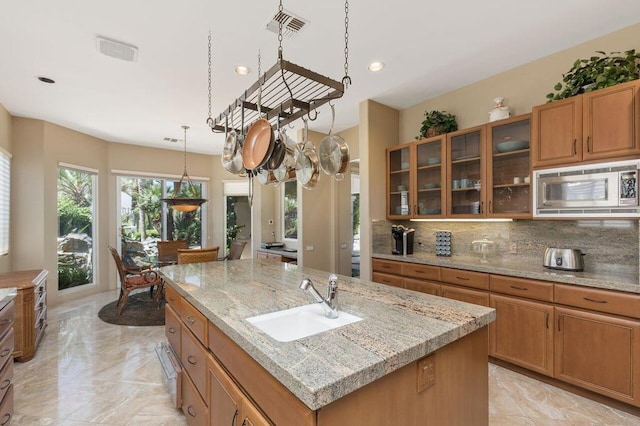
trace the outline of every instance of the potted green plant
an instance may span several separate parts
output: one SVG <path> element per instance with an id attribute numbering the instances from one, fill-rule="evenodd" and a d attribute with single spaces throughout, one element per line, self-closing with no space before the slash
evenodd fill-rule
<path id="1" fill-rule="evenodd" d="M 415 139 L 421 139 L 426 137 L 430 137 L 454 131 L 458 129 L 458 127 L 455 116 L 444 111 L 439 111 L 436 110 L 432 111 L 425 111 L 424 115 L 424 119 L 421 126 L 419 134 Z"/>
<path id="2" fill-rule="evenodd" d="M 640 54 L 633 49 L 623 52 L 612 52 L 608 55 L 602 51 L 596 51 L 601 56 L 593 56 L 588 59 L 577 59 L 567 73 L 563 75 L 562 81 L 553 86 L 556 93 L 549 93 L 546 97 L 549 102 L 574 96 L 586 92 L 599 89 L 634 80 L 640 78 Z"/>

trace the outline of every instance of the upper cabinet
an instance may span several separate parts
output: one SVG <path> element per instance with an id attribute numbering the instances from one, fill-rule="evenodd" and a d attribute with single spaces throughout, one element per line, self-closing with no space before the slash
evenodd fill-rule
<path id="1" fill-rule="evenodd" d="M 392 148 L 387 149 L 387 216 L 391 219 L 406 219 L 410 218 L 413 211 L 413 207 L 414 199 L 411 193 L 413 189 L 413 176 L 415 172 L 411 166 L 414 156 L 415 145 L 411 144 L 407 144 Z"/>
<path id="2" fill-rule="evenodd" d="M 485 157 L 485 125 L 446 134 L 446 157 L 448 158 L 446 186 L 447 200 L 447 217 L 455 218 L 472 217 L 486 217 L 485 203 L 486 199 L 485 190 L 482 181 L 484 177 L 486 164 Z"/>
<path id="3" fill-rule="evenodd" d="M 533 168 L 559 165 L 564 165 L 586 161 L 614 158 L 640 154 L 640 99 L 638 95 L 640 80 L 629 82 L 539 106 L 533 108 L 532 127 L 532 164 Z"/>

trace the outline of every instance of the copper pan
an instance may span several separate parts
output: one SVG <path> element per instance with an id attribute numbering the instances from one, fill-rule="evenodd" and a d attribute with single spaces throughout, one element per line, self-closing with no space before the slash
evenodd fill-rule
<path id="1" fill-rule="evenodd" d="M 254 170 L 264 165 L 269 158 L 273 150 L 274 140 L 273 132 L 270 124 L 265 118 L 261 118 L 252 124 L 245 138 L 242 151 L 242 158 L 244 167 L 248 170 Z"/>

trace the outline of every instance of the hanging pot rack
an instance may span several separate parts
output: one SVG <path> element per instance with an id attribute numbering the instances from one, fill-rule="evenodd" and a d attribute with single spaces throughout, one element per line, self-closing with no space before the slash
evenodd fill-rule
<path id="1" fill-rule="evenodd" d="M 261 102 L 262 116 L 268 120 L 275 127 L 279 118 L 281 126 L 289 124 L 328 102 L 343 96 L 345 88 L 343 83 L 332 79 L 283 59 L 279 58 L 276 64 L 268 70 L 251 86 L 217 117 L 209 122 L 210 129 L 215 132 L 222 132 L 233 129 L 238 133 L 245 133 L 251 123 L 259 118 L 258 109 L 258 100 L 259 90 L 262 85 L 262 95 Z"/>

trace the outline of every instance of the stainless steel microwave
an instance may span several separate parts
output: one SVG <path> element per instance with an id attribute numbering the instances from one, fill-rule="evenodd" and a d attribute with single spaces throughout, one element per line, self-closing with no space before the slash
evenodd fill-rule
<path id="1" fill-rule="evenodd" d="M 533 195 L 535 203 L 534 217 L 619 217 L 635 218 L 640 217 L 640 209 L 638 197 L 638 175 L 640 168 L 640 160 L 621 161 L 595 164 L 591 164 L 533 171 L 534 180 Z"/>

